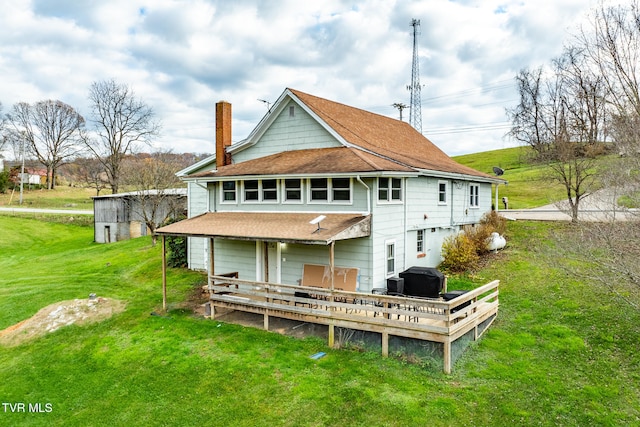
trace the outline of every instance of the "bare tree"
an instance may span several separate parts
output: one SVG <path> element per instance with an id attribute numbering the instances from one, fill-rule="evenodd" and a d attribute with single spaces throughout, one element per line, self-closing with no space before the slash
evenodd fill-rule
<path id="1" fill-rule="evenodd" d="M 603 152 L 604 126 L 606 111 L 604 100 L 604 83 L 600 77 L 590 72 L 580 51 L 568 47 L 562 55 L 553 61 L 551 69 L 539 68 L 535 71 L 523 70 L 516 77 L 520 95 L 520 103 L 514 108 L 506 111 L 512 122 L 512 128 L 509 134 L 517 140 L 530 146 L 534 151 L 537 161 L 546 163 L 549 167 L 550 174 L 546 179 L 558 182 L 564 187 L 571 217 L 574 222 L 578 221 L 580 201 L 589 191 L 593 191 L 597 176 L 594 157 Z"/>
<path id="2" fill-rule="evenodd" d="M 38 102 L 34 105 L 22 102 L 14 105 L 12 111 L 8 116 L 8 120 L 13 131 L 12 136 L 13 140 L 21 139 L 26 145 L 26 150 L 38 159 L 41 164 L 46 168 L 48 189 L 54 189 L 58 168 L 64 163 L 75 156 L 81 151 L 84 138 L 84 118 L 70 106 L 60 101 L 47 100 Z"/>
<path id="3" fill-rule="evenodd" d="M 136 215 L 144 222 L 151 233 L 154 246 L 157 239 L 155 230 L 170 218 L 175 218 L 183 214 L 186 207 L 186 191 L 176 188 L 184 186 L 176 176 L 175 173 L 184 167 L 181 156 L 176 155 L 168 151 L 159 151 L 147 156 L 128 157 L 123 165 L 123 176 L 127 176 L 126 183 L 135 189 L 129 199 L 131 206 L 131 212 Z"/>
<path id="4" fill-rule="evenodd" d="M 122 179 L 121 174 L 122 162 L 126 155 L 134 153 L 138 150 L 138 143 L 148 143 L 159 134 L 160 126 L 154 119 L 154 111 L 142 101 L 136 98 L 132 90 L 126 85 L 111 80 L 95 82 L 91 85 L 89 97 L 91 104 L 91 121 L 94 126 L 97 140 L 86 140 L 87 147 L 97 159 L 101 162 L 108 177 L 112 193 L 117 193 Z"/>
<path id="5" fill-rule="evenodd" d="M 3 106 L 2 108 L 2 104 L 0 101 L 0 156 L 7 147 L 8 143 L 8 138 L 5 131 L 6 127 L 6 117 L 2 112 Z"/>
<path id="6" fill-rule="evenodd" d="M 74 174 L 90 188 L 96 189 L 96 196 L 99 196 L 101 191 L 109 185 L 107 175 L 101 162 L 94 158 L 77 158 L 75 162 Z"/>

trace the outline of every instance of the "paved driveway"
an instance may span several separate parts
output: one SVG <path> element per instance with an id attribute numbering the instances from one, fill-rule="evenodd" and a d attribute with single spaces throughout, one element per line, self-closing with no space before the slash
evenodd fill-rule
<path id="1" fill-rule="evenodd" d="M 617 195 L 614 191 L 606 190 L 602 190 L 589 194 L 580 201 L 579 212 L 579 220 L 584 221 L 609 221 L 613 220 L 624 221 L 632 219 L 640 219 L 640 211 L 636 209 L 624 209 L 616 206 Z M 514 210 L 499 210 L 498 212 L 507 219 L 518 220 L 564 221 L 571 221 L 569 204 L 567 200 L 556 203 L 530 209 Z"/>

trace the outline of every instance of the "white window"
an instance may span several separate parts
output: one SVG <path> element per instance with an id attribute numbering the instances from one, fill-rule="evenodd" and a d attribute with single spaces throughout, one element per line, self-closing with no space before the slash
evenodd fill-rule
<path id="1" fill-rule="evenodd" d="M 292 105 L 293 106 L 289 106 L 289 117 L 295 117 L 295 107 Z"/>
<path id="2" fill-rule="evenodd" d="M 277 180 L 273 179 L 269 180 L 247 180 L 243 182 L 244 192 L 244 202 L 277 202 L 278 198 L 278 189 Z"/>
<path id="3" fill-rule="evenodd" d="M 277 201 L 278 197 L 277 196 L 278 192 L 277 191 L 277 181 L 274 179 L 270 180 L 261 180 L 262 188 L 262 201 Z"/>
<path id="4" fill-rule="evenodd" d="M 393 276 L 395 273 L 395 256 L 396 258 L 395 249 L 395 241 L 388 241 L 385 243 L 386 247 L 385 255 L 386 253 L 386 276 Z"/>
<path id="5" fill-rule="evenodd" d="M 351 180 L 348 178 L 331 178 L 332 194 L 332 201 L 344 201 L 348 202 L 351 198 Z"/>
<path id="6" fill-rule="evenodd" d="M 311 194 L 310 201 L 328 201 L 328 178 L 311 178 L 310 181 L 310 196 Z"/>
<path id="7" fill-rule="evenodd" d="M 312 202 L 318 202 L 322 201 L 329 202 L 351 202 L 351 178 L 313 178 L 309 180 L 309 200 Z"/>
<path id="8" fill-rule="evenodd" d="M 470 190 L 470 206 L 473 207 L 479 207 L 479 185 L 473 184 L 469 186 Z"/>
<path id="9" fill-rule="evenodd" d="M 244 182 L 244 201 L 259 201 L 259 180 L 248 180 Z"/>
<path id="10" fill-rule="evenodd" d="M 378 179 L 378 201 L 402 201 L 402 178 L 392 178 L 382 177 Z"/>
<path id="11" fill-rule="evenodd" d="M 424 230 L 417 230 L 417 245 L 416 249 L 418 253 L 424 253 Z"/>
<path id="12" fill-rule="evenodd" d="M 438 184 L 438 203 L 441 204 L 446 204 L 447 202 L 447 183 L 444 181 L 439 181 Z"/>
<path id="13" fill-rule="evenodd" d="M 237 197 L 236 190 L 236 181 L 224 181 L 222 184 L 222 196 L 223 202 L 235 202 Z"/>
<path id="14" fill-rule="evenodd" d="M 302 187 L 300 179 L 284 179 L 284 202 L 302 202 Z"/>

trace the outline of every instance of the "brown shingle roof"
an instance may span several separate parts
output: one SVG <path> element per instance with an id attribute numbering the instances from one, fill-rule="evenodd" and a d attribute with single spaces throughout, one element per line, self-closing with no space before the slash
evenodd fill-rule
<path id="1" fill-rule="evenodd" d="M 254 175 L 281 175 L 343 173 L 359 173 L 385 171 L 412 172 L 413 169 L 372 154 L 357 149 L 346 147 L 286 151 L 256 159 L 221 167 L 216 171 L 209 171 L 191 175 L 193 177 L 216 177 Z"/>
<path id="2" fill-rule="evenodd" d="M 201 237 L 215 237 L 246 240 L 258 240 L 327 245 L 332 241 L 370 236 L 370 216 L 365 216 L 358 214 L 325 214 L 325 218 L 320 223 L 320 231 L 318 225 L 310 224 L 312 220 L 318 217 L 318 213 L 264 213 L 242 212 L 211 212 L 165 226 L 156 230 L 159 235 L 179 235 Z"/>
<path id="3" fill-rule="evenodd" d="M 347 142 L 366 150 L 415 168 L 493 178 L 492 176 L 459 164 L 452 159 L 425 137 L 405 122 L 359 109 L 311 95 L 292 89 L 287 89 L 340 135 Z"/>

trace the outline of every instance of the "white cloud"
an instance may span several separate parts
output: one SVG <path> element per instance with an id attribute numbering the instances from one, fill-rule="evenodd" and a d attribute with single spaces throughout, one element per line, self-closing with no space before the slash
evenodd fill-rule
<path id="1" fill-rule="evenodd" d="M 503 110 L 517 102 L 512 79 L 520 68 L 544 64 L 559 53 L 568 30 L 572 30 L 590 5 L 582 0 L 469 0 L 389 1 L 385 0 L 327 1 L 194 0 L 190 1 L 164 0 L 57 1 L 39 0 L 0 0 L 0 101 L 7 112 L 15 102 L 60 99 L 87 115 L 90 83 L 111 78 L 131 86 L 137 95 L 152 106 L 163 124 L 163 137 L 155 144 L 179 151 L 214 151 L 214 103 L 222 98 L 234 104 L 233 141 L 244 139 L 267 111 L 260 98 L 273 102 L 287 86 L 350 105 L 398 118 L 393 102 L 410 103 L 406 86 L 411 81 L 411 18 L 421 19 L 419 42 L 424 134 L 451 155 L 502 148 L 509 144 L 501 138 L 506 129 L 494 129 L 507 121 Z"/>

